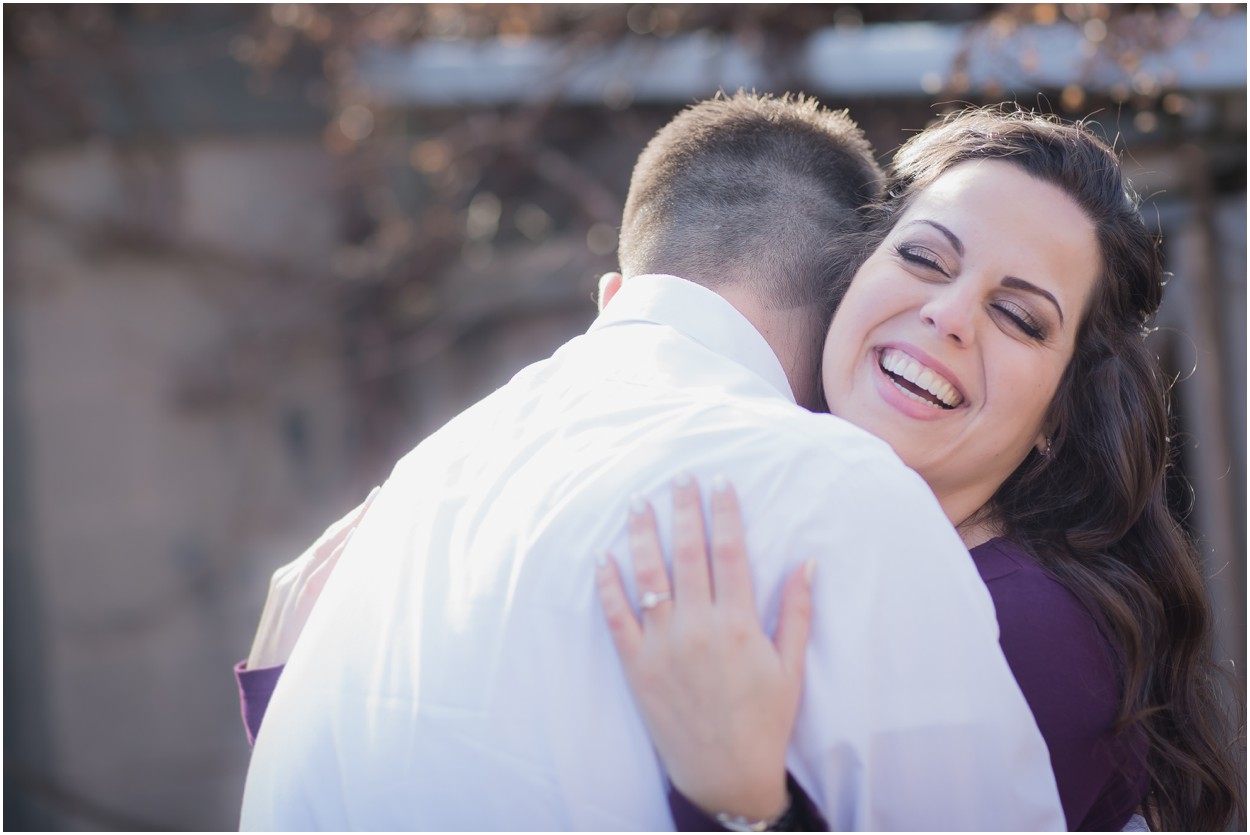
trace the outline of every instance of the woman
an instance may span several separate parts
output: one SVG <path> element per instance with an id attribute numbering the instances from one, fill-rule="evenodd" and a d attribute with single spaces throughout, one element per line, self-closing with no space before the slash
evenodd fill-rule
<path id="1" fill-rule="evenodd" d="M 1210 651 L 1210 617 L 1195 552 L 1165 504 L 1164 477 L 1170 458 L 1165 384 L 1142 337 L 1161 300 L 1162 274 L 1157 245 L 1145 228 L 1111 151 L 1083 129 L 1028 114 L 976 110 L 954 115 L 901 147 L 868 258 L 846 290 L 827 337 L 822 378 L 830 411 L 882 437 L 927 481 L 968 545 L 996 603 L 1005 654 L 1047 740 L 1070 829 L 1120 829 L 1139 807 L 1153 829 L 1223 829 L 1241 808 L 1241 782 L 1223 730 Z M 780 772 L 761 774 L 759 751 L 779 751 L 779 740 L 759 738 L 764 722 L 744 726 L 737 718 L 763 709 L 794 722 L 801 669 L 785 668 L 754 622 L 683 591 L 645 611 L 642 624 L 627 616 L 618 574 L 607 566 L 599 571 L 599 591 L 632 688 L 675 785 L 700 809 L 714 812 L 749 785 L 782 785 Z M 741 533 L 731 490 L 719 490 L 713 500 L 713 580 L 742 568 Z M 645 512 L 631 520 L 635 566 L 660 559 L 653 518 Z M 806 606 L 804 584 L 791 582 L 784 605 Z M 677 502 L 698 502 L 688 490 L 674 494 Z M 781 623 L 794 625 L 805 618 L 783 613 Z"/>

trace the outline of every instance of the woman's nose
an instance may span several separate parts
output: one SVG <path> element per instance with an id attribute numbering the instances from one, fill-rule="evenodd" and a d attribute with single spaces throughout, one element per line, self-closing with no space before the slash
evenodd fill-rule
<path id="1" fill-rule="evenodd" d="M 934 295 L 921 307 L 920 314 L 924 323 L 935 328 L 941 338 L 952 341 L 960 345 L 968 345 L 972 343 L 975 333 L 974 320 L 976 309 L 976 303 L 967 285 L 960 282 L 954 282 L 935 288 Z"/>

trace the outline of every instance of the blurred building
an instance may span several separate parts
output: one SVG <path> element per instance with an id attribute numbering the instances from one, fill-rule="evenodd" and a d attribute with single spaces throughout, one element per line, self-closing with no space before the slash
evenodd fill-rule
<path id="1" fill-rule="evenodd" d="M 1207 560 L 1223 658 L 1233 659 L 1244 694 L 1246 517 L 1246 21 L 1244 7 L 976 6 L 257 6 L 253 7 L 5 7 L 4 497 L 5 827 L 11 829 L 234 829 L 248 755 L 229 667 L 247 652 L 269 574 L 385 478 L 398 456 L 452 415 L 590 324 L 596 276 L 615 266 L 615 234 L 632 164 L 643 143 L 683 105 L 725 89 L 810 93 L 858 118 L 884 157 L 944 108 L 1009 99 L 1095 120 L 1127 151 L 1126 164 L 1164 238 L 1172 277 L 1153 340 L 1173 375 L 1180 458 L 1175 497 Z"/>

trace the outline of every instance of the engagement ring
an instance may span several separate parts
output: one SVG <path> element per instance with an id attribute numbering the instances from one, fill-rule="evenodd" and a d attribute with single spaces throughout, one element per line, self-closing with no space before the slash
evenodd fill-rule
<path id="1" fill-rule="evenodd" d="M 641 596 L 640 603 L 641 610 L 648 610 L 653 608 L 662 602 L 671 600 L 672 596 L 670 592 L 660 592 L 648 591 Z"/>

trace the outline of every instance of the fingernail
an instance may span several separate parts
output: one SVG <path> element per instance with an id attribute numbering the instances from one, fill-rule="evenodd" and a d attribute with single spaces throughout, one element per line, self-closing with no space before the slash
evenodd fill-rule
<path id="1" fill-rule="evenodd" d="M 713 491 L 719 493 L 724 492 L 728 489 L 729 483 L 726 477 L 722 474 L 717 473 L 713 478 L 711 483 Z"/>
<path id="2" fill-rule="evenodd" d="M 643 497 L 639 494 L 635 494 L 630 498 L 629 505 L 630 512 L 635 515 L 640 515 L 644 513 L 646 509 L 646 503 Z"/>
<path id="3" fill-rule="evenodd" d="M 692 484 L 692 478 L 689 472 L 681 472 L 673 480 L 673 486 L 677 489 L 686 489 Z"/>
<path id="4" fill-rule="evenodd" d="M 806 584 L 810 586 L 812 583 L 813 577 L 816 570 L 816 559 L 808 559 L 803 567 L 803 574 Z"/>

